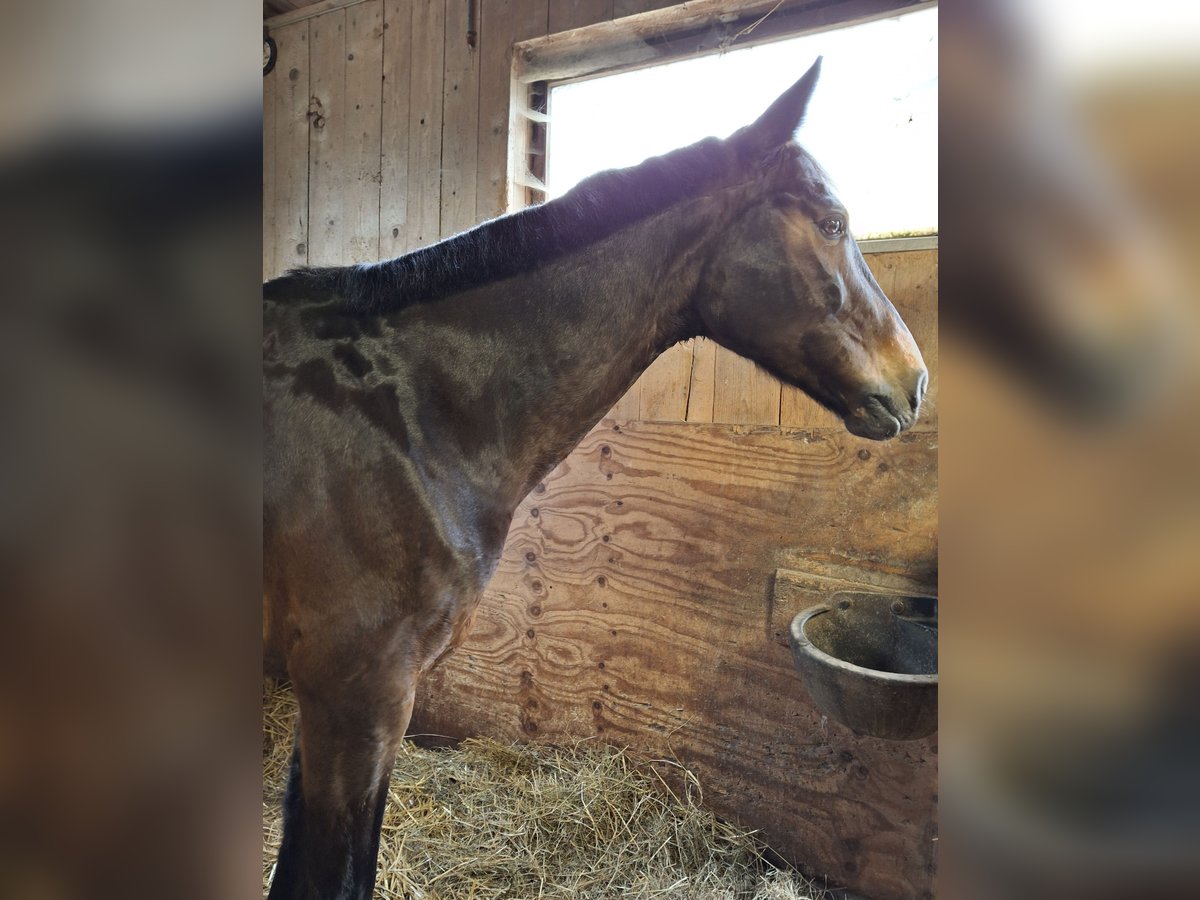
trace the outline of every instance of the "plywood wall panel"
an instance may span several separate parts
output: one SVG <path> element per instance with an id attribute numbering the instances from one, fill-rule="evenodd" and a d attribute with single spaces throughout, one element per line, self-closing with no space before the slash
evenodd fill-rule
<path id="1" fill-rule="evenodd" d="M 836 723 L 823 720 L 797 679 L 771 607 L 777 568 L 800 566 L 863 584 L 930 585 L 936 571 L 936 433 L 922 431 L 883 445 L 855 438 L 842 431 L 817 434 L 718 426 L 629 424 L 602 422 L 518 509 L 503 557 L 466 642 L 423 684 L 413 729 L 452 736 L 483 733 L 504 739 L 597 738 L 651 753 L 671 753 L 700 776 L 706 800 L 719 813 L 752 825 L 782 855 L 880 900 L 907 900 L 931 889 L 936 808 L 936 740 L 897 744 L 859 737 Z"/>
<path id="2" fill-rule="evenodd" d="M 401 255 L 409 249 L 408 193 L 409 185 L 409 142 L 412 50 L 412 0 L 385 0 L 382 70 L 381 113 L 381 153 L 379 220 L 379 246 L 381 259 Z"/>

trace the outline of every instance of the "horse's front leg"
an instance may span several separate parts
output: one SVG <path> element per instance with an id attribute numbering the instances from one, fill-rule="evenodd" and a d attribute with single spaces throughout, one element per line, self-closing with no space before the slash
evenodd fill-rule
<path id="1" fill-rule="evenodd" d="M 298 733 L 284 806 L 284 832 L 269 895 L 270 900 L 370 900 L 375 880 L 380 831 L 391 767 L 411 715 L 416 678 L 409 668 L 359 657 L 324 661 L 317 664 L 303 658 L 289 666 L 300 709 Z"/>

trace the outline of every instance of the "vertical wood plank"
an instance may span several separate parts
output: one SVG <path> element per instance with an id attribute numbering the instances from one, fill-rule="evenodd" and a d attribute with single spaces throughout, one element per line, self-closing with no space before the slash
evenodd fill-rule
<path id="1" fill-rule="evenodd" d="M 263 147 L 262 170 L 262 275 L 264 282 L 274 277 L 277 273 L 275 223 L 275 123 L 276 91 L 282 89 L 279 83 L 278 66 L 263 79 Z"/>
<path id="2" fill-rule="evenodd" d="M 448 236 L 471 227 L 476 222 L 476 205 L 480 76 L 478 38 L 474 49 L 467 44 L 467 31 L 478 24 L 468 22 L 468 3 L 449 0 L 446 9 L 444 59 L 441 211 L 440 236 Z"/>
<path id="3" fill-rule="evenodd" d="M 270 261 L 271 275 L 276 276 L 308 262 L 309 198 L 309 142 L 310 60 L 309 21 L 303 21 L 272 31 L 278 50 L 276 66 L 266 80 L 273 83 L 270 89 L 273 155 L 270 173 L 272 214 L 270 244 L 264 234 L 264 258 Z"/>
<path id="4" fill-rule="evenodd" d="M 409 137 L 409 251 L 434 242 L 440 237 L 442 124 L 443 118 L 443 83 L 445 32 L 445 0 L 413 0 L 411 86 Z"/>
<path id="5" fill-rule="evenodd" d="M 369 0 L 346 9 L 346 91 L 344 187 L 346 192 L 342 236 L 345 262 L 375 261 L 379 258 L 379 216 L 381 172 L 381 136 L 383 0 Z"/>
<path id="6" fill-rule="evenodd" d="M 782 386 L 780 412 L 780 425 L 784 427 L 810 428 L 837 427 L 841 425 L 840 418 L 810 398 L 800 389 L 786 385 Z"/>
<path id="7" fill-rule="evenodd" d="M 628 422 L 637 421 L 640 415 L 641 383 L 639 379 L 611 409 L 607 416 L 621 422 Z"/>
<path id="8" fill-rule="evenodd" d="M 346 51 L 345 10 L 337 10 L 311 19 L 311 72 L 312 94 L 310 106 L 311 119 L 309 165 L 310 227 L 309 243 L 309 259 L 315 265 L 336 265 L 344 262 L 342 235 L 345 163 L 345 59 Z"/>
<path id="9" fill-rule="evenodd" d="M 715 390 L 717 345 L 707 338 L 698 338 L 694 341 L 693 360 L 686 418 L 687 422 L 702 423 L 713 423 Z"/>
<path id="10" fill-rule="evenodd" d="M 508 180 L 510 136 L 512 64 L 512 46 L 516 42 L 546 34 L 548 18 L 547 0 L 489 0 L 480 4 L 480 81 L 477 155 L 476 221 L 483 221 L 507 212 L 509 188 Z"/>
<path id="11" fill-rule="evenodd" d="M 715 366 L 714 421 L 720 423 L 762 425 L 779 425 L 781 383 L 753 363 L 723 348 L 718 348 Z"/>
<path id="12" fill-rule="evenodd" d="M 385 0 L 382 72 L 379 229 L 379 250 L 381 259 L 397 256 L 406 252 L 409 246 L 408 198 L 409 188 L 409 142 L 412 47 L 412 0 Z"/>
<path id="13" fill-rule="evenodd" d="M 614 5 L 613 0 L 555 0 L 550 5 L 549 11 L 548 32 L 552 34 L 612 19 Z"/>
<path id="14" fill-rule="evenodd" d="M 688 341 L 671 347 L 659 357 L 641 377 L 640 416 L 641 421 L 681 422 L 686 420 L 693 363 L 693 341 Z"/>

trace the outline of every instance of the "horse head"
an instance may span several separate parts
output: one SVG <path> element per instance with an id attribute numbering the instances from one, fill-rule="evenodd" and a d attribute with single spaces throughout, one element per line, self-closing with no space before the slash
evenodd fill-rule
<path id="1" fill-rule="evenodd" d="M 929 378 L 922 356 L 910 332 L 868 268 L 851 233 L 849 215 L 816 160 L 792 139 L 803 119 L 820 70 L 820 59 L 759 118 L 727 139 L 748 174 L 716 251 L 706 262 L 695 302 L 703 333 L 734 352 L 751 359 L 785 383 L 796 386 L 841 417 L 852 434 L 878 440 L 894 437 L 915 423 Z"/>

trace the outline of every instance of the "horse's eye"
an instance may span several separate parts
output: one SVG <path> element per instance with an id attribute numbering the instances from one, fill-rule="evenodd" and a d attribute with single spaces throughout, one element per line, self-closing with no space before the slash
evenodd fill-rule
<path id="1" fill-rule="evenodd" d="M 839 216 L 828 216 L 818 224 L 825 236 L 836 237 L 844 233 L 845 229 L 845 224 L 843 219 Z"/>

